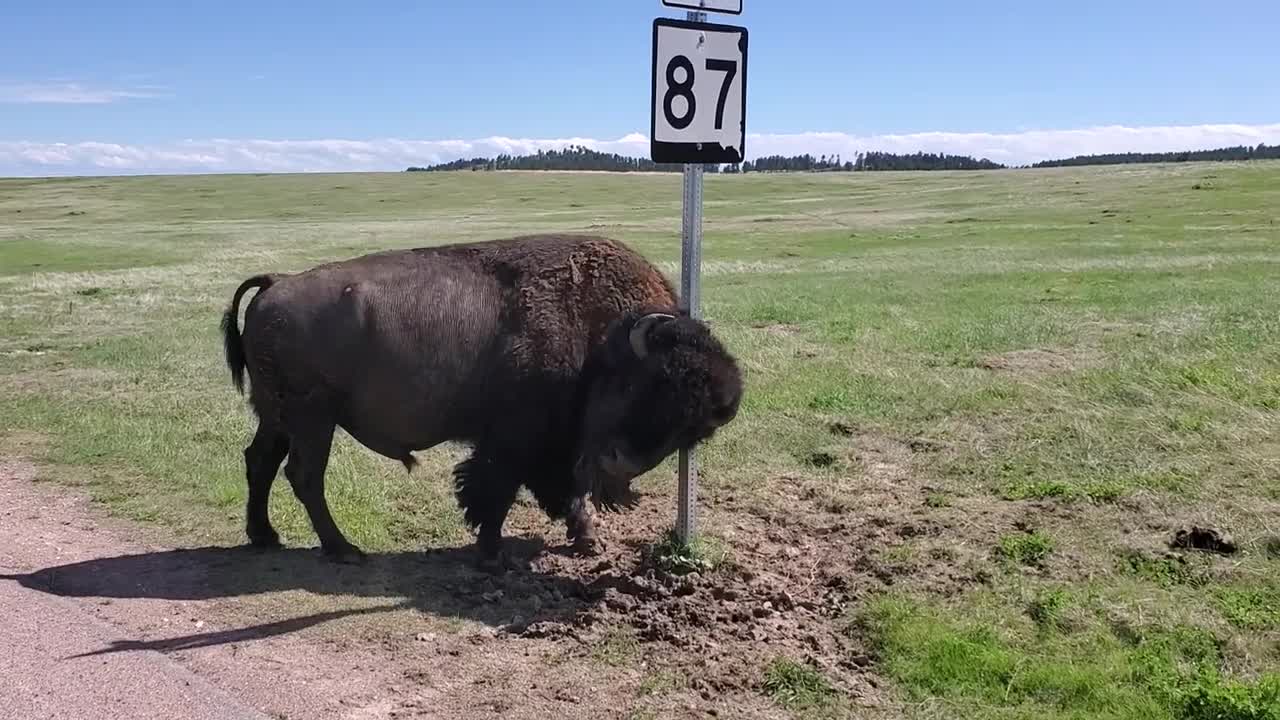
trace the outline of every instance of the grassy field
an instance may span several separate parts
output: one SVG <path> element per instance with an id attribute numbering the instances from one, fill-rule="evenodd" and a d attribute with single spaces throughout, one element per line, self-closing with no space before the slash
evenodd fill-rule
<path id="1" fill-rule="evenodd" d="M 793 487 L 824 511 L 924 517 L 939 533 L 904 534 L 890 546 L 841 548 L 848 556 L 869 556 L 897 580 L 852 602 L 838 629 L 867 648 L 863 671 L 883 677 L 894 712 L 912 717 L 1025 718 L 1280 718 L 1280 162 L 1023 171 L 707 177 L 703 284 L 705 315 L 744 365 L 748 385 L 741 417 L 702 451 L 705 501 L 744 501 L 779 514 L 800 513 Z M 27 180 L 0 180 L 0 452 L 33 454 L 43 465 L 42 478 L 76 486 L 124 517 L 158 525 L 185 542 L 241 543 L 244 485 L 241 453 L 253 427 L 223 365 L 217 321 L 236 284 L 252 273 L 295 269 L 367 251 L 547 231 L 596 231 L 631 243 L 679 278 L 679 177 L 554 173 L 401 174 Z M 466 544 L 446 479 L 457 449 L 427 452 L 413 477 L 339 436 L 329 474 L 329 497 L 339 525 L 366 550 L 393 551 Z M 845 706 L 838 684 L 807 665 L 781 659 L 763 670 L 759 692 L 798 717 L 827 717 Z M 304 514 L 282 481 L 273 492 L 272 514 L 286 544 L 315 544 Z M 1175 531 L 1193 524 L 1231 534 L 1237 549 L 1229 556 L 1168 547 Z M 671 493 L 671 462 L 643 479 L 650 492 Z M 960 567 L 966 581 L 938 582 Z"/>

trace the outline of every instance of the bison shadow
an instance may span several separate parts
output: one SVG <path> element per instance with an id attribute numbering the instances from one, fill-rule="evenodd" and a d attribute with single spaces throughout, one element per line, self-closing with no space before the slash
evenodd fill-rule
<path id="1" fill-rule="evenodd" d="M 476 568 L 474 547 L 449 548 L 416 552 L 371 553 L 363 564 L 342 564 L 325 559 L 316 548 L 293 548 L 264 551 L 245 546 L 185 548 L 99 558 L 40 569 L 29 573 L 0 576 L 34 590 L 65 597 L 184 600 L 214 600 L 301 589 L 319 595 L 380 598 L 390 602 L 370 607 L 342 608 L 240 628 L 151 641 L 123 640 L 89 654 L 144 649 L 168 651 L 243 641 L 289 633 L 345 616 L 411 609 L 438 616 L 477 621 L 493 628 L 523 627 L 542 621 L 569 623 L 603 596 L 603 590 L 576 578 L 526 569 L 527 561 L 539 552 L 561 552 L 537 539 L 507 537 L 507 549 L 522 567 L 497 576 Z"/>

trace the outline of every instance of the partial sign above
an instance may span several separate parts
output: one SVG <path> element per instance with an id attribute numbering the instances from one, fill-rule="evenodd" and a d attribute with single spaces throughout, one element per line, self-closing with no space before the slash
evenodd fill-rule
<path id="1" fill-rule="evenodd" d="M 662 0 L 663 5 L 670 7 L 675 7 L 712 12 L 717 12 L 737 15 L 742 13 L 743 0 Z"/>
<path id="2" fill-rule="evenodd" d="M 661 163 L 741 163 L 745 153 L 746 83 L 748 32 L 744 27 L 662 18 L 656 18 L 653 29 L 651 104 L 651 160 Z"/>

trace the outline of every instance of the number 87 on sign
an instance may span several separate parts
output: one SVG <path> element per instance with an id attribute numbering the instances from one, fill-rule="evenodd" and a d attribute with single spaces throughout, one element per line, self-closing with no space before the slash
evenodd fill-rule
<path id="1" fill-rule="evenodd" d="M 653 24 L 651 115 L 651 160 L 660 163 L 739 163 L 743 161 L 745 149 L 746 80 L 748 34 L 745 27 L 657 17 Z"/>

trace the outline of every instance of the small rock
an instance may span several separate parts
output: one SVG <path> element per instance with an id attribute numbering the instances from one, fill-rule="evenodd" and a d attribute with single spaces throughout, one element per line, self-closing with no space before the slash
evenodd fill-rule
<path id="1" fill-rule="evenodd" d="M 737 601 L 739 594 L 735 589 L 718 586 L 712 589 L 712 593 L 713 597 L 719 600 L 732 601 Z"/>
<path id="2" fill-rule="evenodd" d="M 555 697 L 558 700 L 565 702 L 576 703 L 580 702 L 580 699 L 568 689 L 562 688 L 556 692 Z"/>
<path id="3" fill-rule="evenodd" d="M 620 612 L 626 612 L 632 610 L 639 602 L 632 596 L 612 590 L 606 593 L 605 600 L 605 604 L 609 609 Z"/>

